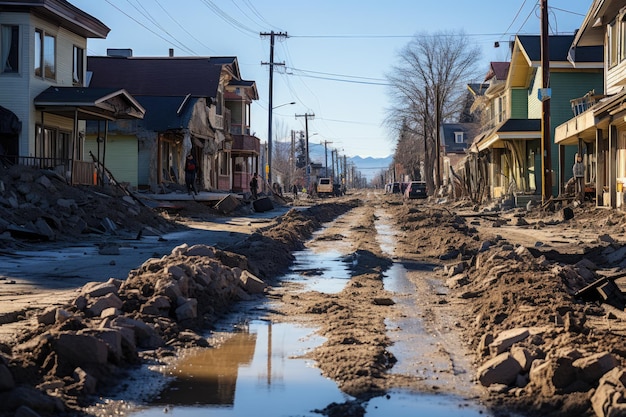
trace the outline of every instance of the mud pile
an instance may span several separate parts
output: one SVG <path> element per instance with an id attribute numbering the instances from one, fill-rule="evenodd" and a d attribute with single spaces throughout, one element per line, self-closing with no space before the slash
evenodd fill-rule
<path id="1" fill-rule="evenodd" d="M 2 360 L 0 364 L 0 415 L 58 416 L 63 415 L 81 415 L 83 408 L 92 402 L 97 393 L 106 391 L 126 372 L 143 363 L 161 361 L 176 355 L 179 349 L 195 346 L 207 346 L 207 341 L 198 333 L 211 327 L 215 320 L 228 312 L 237 301 L 250 299 L 264 293 L 267 281 L 271 281 L 279 271 L 285 269 L 292 260 L 290 253 L 302 244 L 321 223 L 331 220 L 359 203 L 352 201 L 339 204 L 326 204 L 303 211 L 292 210 L 259 233 L 254 234 L 232 251 L 222 251 L 206 245 L 179 246 L 166 256 L 147 260 L 124 280 L 111 279 L 104 283 L 91 283 L 82 287 L 74 301 L 68 305 L 58 306 L 34 314 L 13 345 L 0 346 Z"/>
<path id="2" fill-rule="evenodd" d="M 127 234 L 135 236 L 147 227 L 153 228 L 158 234 L 175 229 L 176 225 L 123 191 L 120 187 L 70 186 L 65 179 L 52 171 L 20 166 L 12 166 L 7 168 L 0 167 L 0 248 L 18 246 L 23 242 L 52 241 L 73 241 L 87 234 Z"/>
<path id="3" fill-rule="evenodd" d="M 615 238 L 623 236 L 623 214 L 607 211 L 577 209 L 573 218 L 558 213 L 517 211 L 506 219 L 483 218 L 483 223 L 491 224 L 493 233 L 479 235 L 472 225 L 481 223 L 475 219 L 468 222 L 448 210 L 429 207 L 404 206 L 396 210 L 402 213 L 405 235 L 402 240 L 417 255 L 435 257 L 445 266 L 440 270 L 441 278 L 450 289 L 449 301 L 470 348 L 475 353 L 476 381 L 487 388 L 496 409 L 509 409 L 546 416 L 592 416 L 625 415 L 626 365 L 624 300 L 618 284 L 605 276 L 617 275 L 626 263 L 626 247 Z M 557 226 L 556 230 L 570 229 L 597 235 L 596 240 L 584 244 L 573 241 L 570 250 L 555 250 L 541 242 L 539 231 L 547 225 Z M 527 246 L 502 238 L 508 234 L 500 228 L 506 223 L 520 225 L 537 231 L 536 245 Z"/>

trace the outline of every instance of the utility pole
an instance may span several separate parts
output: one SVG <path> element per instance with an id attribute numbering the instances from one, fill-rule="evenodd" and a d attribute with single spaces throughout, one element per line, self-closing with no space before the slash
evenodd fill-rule
<path id="1" fill-rule="evenodd" d="M 324 141 L 323 144 L 324 144 L 325 154 L 325 171 L 326 171 L 325 175 L 328 176 L 328 157 L 327 146 L 328 144 L 332 144 L 334 142 L 328 141 Z"/>
<path id="2" fill-rule="evenodd" d="M 548 9 L 548 0 L 541 0 L 541 56 L 542 78 L 542 90 L 541 94 L 542 106 L 542 117 L 541 121 L 542 137 L 541 145 L 542 157 L 542 202 L 544 202 L 552 196 L 552 178 L 551 155 L 551 140 L 550 117 L 550 99 L 549 88 L 550 72 L 549 49 L 549 32 Z"/>
<path id="3" fill-rule="evenodd" d="M 286 65 L 283 63 L 274 63 L 274 53 L 275 37 L 288 37 L 287 33 L 276 33 L 272 31 L 269 33 L 260 33 L 260 37 L 270 36 L 270 58 L 269 63 L 262 63 L 262 65 L 269 65 L 269 90 L 268 129 L 268 156 L 266 169 L 267 181 L 271 185 L 271 173 L 272 151 L 272 131 L 273 99 L 273 73 L 274 65 Z"/>
<path id="4" fill-rule="evenodd" d="M 301 117 L 305 117 L 305 126 L 306 148 L 306 163 L 307 187 L 307 192 L 310 192 L 310 177 L 311 171 L 310 164 L 309 147 L 309 143 L 308 122 L 309 118 L 313 119 L 315 115 L 313 114 L 306 113 L 302 115 L 295 114 L 295 118 Z"/>
<path id="5" fill-rule="evenodd" d="M 441 173 L 441 141 L 440 132 L 441 116 L 440 105 L 441 107 L 440 99 L 440 89 L 439 84 L 435 84 L 435 93 L 436 97 L 435 104 L 435 114 L 436 124 L 435 128 L 436 146 L 436 184 L 436 189 L 440 188 L 442 184 Z"/>

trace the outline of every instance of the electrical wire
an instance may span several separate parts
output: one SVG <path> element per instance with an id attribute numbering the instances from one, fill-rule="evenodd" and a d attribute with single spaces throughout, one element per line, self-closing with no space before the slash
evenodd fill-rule
<path id="1" fill-rule="evenodd" d="M 188 48 L 181 44 L 177 45 L 171 40 L 166 38 L 156 31 L 147 26 L 111 2 L 111 0 L 105 0 L 108 4 L 127 17 L 142 27 L 169 44 L 179 47 L 182 49 L 190 51 L 192 53 Z"/>
<path id="2" fill-rule="evenodd" d="M 187 34 L 193 39 L 208 50 L 214 52 L 215 52 L 215 50 L 207 45 L 202 41 L 196 37 L 189 31 L 176 19 L 172 16 L 172 14 L 167 11 L 159 1 L 160 0 L 155 0 L 156 4 L 166 13 L 171 20 Z"/>

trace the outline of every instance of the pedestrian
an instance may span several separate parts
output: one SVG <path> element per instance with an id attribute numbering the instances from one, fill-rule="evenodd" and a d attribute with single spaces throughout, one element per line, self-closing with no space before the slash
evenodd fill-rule
<path id="1" fill-rule="evenodd" d="M 584 200 L 584 172 L 585 168 L 582 160 L 582 156 L 577 153 L 576 156 L 575 162 L 573 166 L 573 175 L 575 179 L 575 194 L 577 199 L 582 203 Z"/>
<path id="2" fill-rule="evenodd" d="M 185 182 L 188 193 L 190 196 L 193 192 L 196 196 L 198 194 L 195 183 L 196 178 L 197 166 L 196 162 L 191 153 L 187 155 L 185 166 Z"/>
<path id="3" fill-rule="evenodd" d="M 252 195 L 252 199 L 256 200 L 257 199 L 258 187 L 258 176 L 257 172 L 254 172 L 252 179 L 251 179 L 249 184 Z"/>
<path id="4" fill-rule="evenodd" d="M 298 197 L 298 187 L 295 183 L 294 185 L 293 183 L 292 190 L 294 197 L 294 199 L 297 199 Z"/>

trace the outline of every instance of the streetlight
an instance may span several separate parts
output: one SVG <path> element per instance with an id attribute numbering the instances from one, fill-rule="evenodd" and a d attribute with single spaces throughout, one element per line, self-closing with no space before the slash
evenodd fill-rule
<path id="1" fill-rule="evenodd" d="M 268 135 L 268 154 L 266 172 L 267 176 L 267 180 L 271 187 L 271 173 L 272 151 L 272 114 L 274 109 L 288 105 L 292 105 L 297 103 L 294 101 L 292 102 L 286 103 L 276 106 L 270 108 L 269 112 Z"/>

